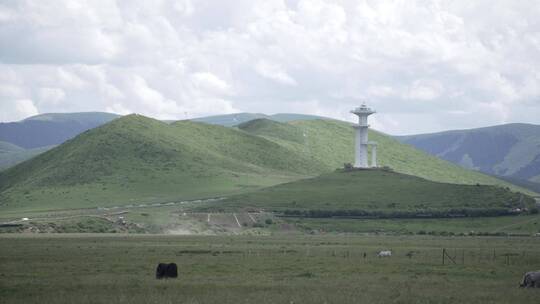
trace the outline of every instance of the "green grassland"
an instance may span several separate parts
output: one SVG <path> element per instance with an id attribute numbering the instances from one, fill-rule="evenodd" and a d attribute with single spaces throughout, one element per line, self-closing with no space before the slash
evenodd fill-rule
<path id="1" fill-rule="evenodd" d="M 540 233 L 540 215 L 523 215 L 521 216 L 487 217 L 447 218 L 427 219 L 358 219 L 336 218 L 283 218 L 284 222 L 294 225 L 301 231 L 312 233 L 371 233 L 405 235 L 409 234 L 430 235 L 519 235 L 534 235 Z"/>
<path id="2" fill-rule="evenodd" d="M 63 144 L 36 157 L 0 173 L 0 211 L 32 211 L 98 207 L 224 196 L 252 191 L 256 189 L 330 172 L 352 160 L 353 148 L 352 129 L 348 123 L 329 120 L 316 120 L 282 123 L 263 119 L 245 123 L 236 128 L 231 128 L 187 121 L 182 121 L 169 124 L 138 115 L 128 115 L 97 128 L 87 131 Z M 378 132 L 371 132 L 371 138 L 379 142 L 379 159 L 381 165 L 391 167 L 400 172 L 417 175 L 431 180 L 455 183 L 511 185 L 502 181 L 437 159 Z"/>
<path id="3" fill-rule="evenodd" d="M 358 211 L 379 212 L 390 215 L 405 212 L 428 214 L 436 210 L 468 210 L 499 208 L 508 210 L 516 208 L 534 207 L 534 199 L 501 187 L 484 185 L 464 185 L 435 182 L 413 176 L 380 169 L 343 171 L 342 170 L 312 178 L 282 184 L 247 193 L 229 197 L 225 201 L 213 203 L 211 207 L 224 209 L 255 208 L 271 211 L 330 211 L 330 217 L 333 211 L 351 210 L 355 212 L 350 215 L 358 215 Z M 449 211 L 450 213 L 461 214 L 460 211 Z M 333 215 L 348 215 L 339 213 Z"/>
<path id="4" fill-rule="evenodd" d="M 80 235 L 2 235 L 0 239 L 0 302 L 7 303 L 256 303 L 535 303 L 540 295 L 538 289 L 519 289 L 518 285 L 524 272 L 540 268 L 540 243 L 530 238 L 431 237 L 319 236 L 240 237 L 204 237 Z M 158 262 L 176 262 L 179 267 L 179 279 L 156 280 L 153 274 Z M 441 259 L 443 247 L 455 259 L 456 265 L 447 258 L 444 266 Z M 377 258 L 375 254 L 381 250 L 392 250 L 392 258 Z M 505 254 L 512 255 L 507 266 Z"/>

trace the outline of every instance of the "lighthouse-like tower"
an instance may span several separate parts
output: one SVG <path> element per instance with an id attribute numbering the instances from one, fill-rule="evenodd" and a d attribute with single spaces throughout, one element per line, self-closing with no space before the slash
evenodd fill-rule
<path id="1" fill-rule="evenodd" d="M 369 126 L 367 122 L 368 120 L 368 116 L 376 112 L 364 104 L 360 106 L 351 111 L 351 112 L 359 117 L 358 125 L 352 125 L 355 130 L 355 159 L 354 168 L 369 168 L 368 161 L 368 146 L 372 146 L 372 162 L 371 167 L 377 167 L 376 155 L 376 151 L 377 144 L 374 142 L 368 142 L 368 130 Z"/>

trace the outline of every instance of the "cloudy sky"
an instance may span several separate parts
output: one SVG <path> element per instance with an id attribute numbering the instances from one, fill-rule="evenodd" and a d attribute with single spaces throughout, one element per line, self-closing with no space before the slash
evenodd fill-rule
<path id="1" fill-rule="evenodd" d="M 157 118 L 174 119 L 238 112 L 261 112 L 269 114 L 283 112 L 315 114 L 347 120 L 354 119 L 348 111 L 365 100 L 379 112 L 372 119 L 372 127 L 391 134 L 407 134 L 517 122 L 540 123 L 540 1 L 491 0 L 427 1 L 334 0 L 330 1 L 261 0 L 99 1 L 50 1 L 0 0 L 0 121 L 15 121 L 34 114 L 50 112 L 105 111 L 123 114 L 134 112 Z"/>

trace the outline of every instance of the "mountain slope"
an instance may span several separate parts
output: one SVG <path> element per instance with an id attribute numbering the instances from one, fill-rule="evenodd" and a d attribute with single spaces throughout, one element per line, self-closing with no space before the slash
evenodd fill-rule
<path id="1" fill-rule="evenodd" d="M 533 181 L 540 181 L 540 125 L 524 124 L 508 124 L 504 125 L 475 129 L 450 131 L 438 133 L 396 137 L 401 141 L 412 145 L 431 154 L 460 165 L 467 168 L 481 171 L 490 174 Z"/>
<path id="2" fill-rule="evenodd" d="M 348 123 L 330 120 L 314 120 L 283 123 L 262 119 L 243 124 L 237 128 L 233 128 L 188 121 L 181 121 L 169 124 L 138 115 L 128 115 L 86 132 L 32 159 L 0 173 L 0 210 L 33 210 L 106 206 L 199 198 L 234 194 L 333 171 L 353 159 L 353 131 Z M 371 132 L 370 137 L 379 142 L 380 163 L 403 173 L 414 174 L 433 180 L 457 183 L 510 185 L 492 177 L 464 169 L 426 154 L 378 132 Z"/>
<path id="3" fill-rule="evenodd" d="M 500 187 L 490 186 L 461 185 L 435 182 L 409 175 L 378 169 L 341 171 L 321 175 L 316 177 L 283 184 L 230 197 L 223 201 L 212 203 L 210 207 L 223 209 L 258 208 L 275 211 L 283 211 L 287 214 L 321 217 L 340 215 L 357 216 L 383 216 L 387 217 L 432 216 L 440 217 L 511 214 L 513 209 L 533 206 L 534 200 L 530 197 L 519 194 Z"/>
<path id="4" fill-rule="evenodd" d="M 353 161 L 354 141 L 354 131 L 350 123 L 334 120 L 321 120 L 293 121 L 286 124 L 260 119 L 237 126 L 242 130 L 268 139 L 288 148 L 296 153 L 309 155 L 312 159 L 322 164 L 327 172 L 343 166 L 342 164 Z M 497 184 L 506 186 L 510 185 L 496 178 L 475 171 L 467 170 L 416 149 L 409 145 L 403 144 L 392 137 L 370 129 L 369 139 L 378 142 L 378 162 L 380 166 L 388 166 L 398 172 L 414 175 L 434 181 L 467 184 Z"/>
<path id="5" fill-rule="evenodd" d="M 12 151 L 8 154 L 4 154 L 0 153 L 0 170 L 10 167 L 41 153 L 85 131 L 99 126 L 119 117 L 119 115 L 109 113 L 97 112 L 82 112 L 78 113 L 49 113 L 33 116 L 19 122 L 5 123 L 0 123 L 0 141 L 7 142 L 14 144 L 21 148 L 17 151 Z M 320 118 L 317 116 L 298 114 L 280 114 L 268 115 L 256 113 L 238 113 L 234 114 L 212 116 L 197 118 L 190 121 L 193 121 L 225 126 L 233 126 L 237 124 L 258 118 L 266 118 L 278 121 L 303 120 Z M 171 123 L 176 120 L 167 120 L 166 122 Z"/>
<path id="6" fill-rule="evenodd" d="M 186 121 L 168 124 L 138 115 L 129 115 L 92 130 L 87 131 L 73 139 L 28 161 L 0 173 L 0 189 L 4 208 L 49 208 L 48 203 L 54 203 L 56 208 L 79 206 L 108 206 L 119 202 L 182 199 L 219 195 L 241 190 L 245 188 L 269 185 L 317 173 L 317 165 L 303 156 L 290 154 L 288 150 L 268 140 L 229 128 Z"/>

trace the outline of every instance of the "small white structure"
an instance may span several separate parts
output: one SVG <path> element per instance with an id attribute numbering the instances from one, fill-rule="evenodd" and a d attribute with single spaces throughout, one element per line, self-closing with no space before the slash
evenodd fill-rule
<path id="1" fill-rule="evenodd" d="M 359 118 L 358 124 L 352 126 L 356 130 L 355 135 L 355 159 L 354 168 L 369 168 L 368 159 L 368 146 L 372 146 L 372 156 L 371 167 L 377 167 L 377 142 L 368 142 L 368 130 L 369 126 L 367 122 L 368 120 L 368 116 L 376 112 L 364 104 L 363 104 L 350 112 L 360 117 Z"/>

